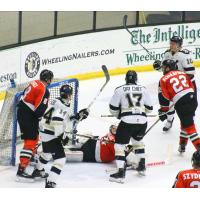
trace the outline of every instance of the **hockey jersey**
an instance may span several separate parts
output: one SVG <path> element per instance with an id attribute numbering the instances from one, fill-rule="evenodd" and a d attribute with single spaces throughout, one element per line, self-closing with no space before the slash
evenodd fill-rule
<path id="1" fill-rule="evenodd" d="M 179 99 L 188 93 L 193 92 L 194 92 L 194 88 L 193 84 L 190 79 L 188 75 L 183 72 L 176 70 L 172 71 L 171 71 L 166 74 L 160 79 L 159 86 L 159 91 L 160 95 L 159 96 L 159 102 L 161 106 L 168 106 L 169 102 L 170 101 L 171 101 L 175 104 Z"/>
<path id="2" fill-rule="evenodd" d="M 95 155 L 95 160 L 98 162 L 111 162 L 115 160 L 115 152 L 114 145 L 115 139 L 115 135 L 114 135 L 110 133 L 105 136 L 100 139 L 102 140 L 98 140 L 96 144 Z"/>
<path id="3" fill-rule="evenodd" d="M 114 115 L 119 118 L 126 123 L 139 124 L 143 124 L 147 122 L 146 113 L 146 112 L 150 112 L 154 109 L 153 108 L 150 96 L 147 90 L 144 86 L 132 84 L 127 84 L 119 87 L 115 90 L 114 94 L 111 99 L 110 104 L 110 112 Z"/>
<path id="4" fill-rule="evenodd" d="M 188 169 L 190 170 L 186 170 L 179 172 L 176 178 L 175 183 L 174 182 L 173 188 L 200 188 L 200 169 Z"/>
<path id="5" fill-rule="evenodd" d="M 70 117 L 72 114 L 70 107 L 70 105 L 66 105 L 63 101 L 62 99 L 58 98 L 59 99 L 55 99 L 50 102 L 48 108 L 45 113 L 39 125 L 40 127 L 40 140 L 46 142 L 56 138 L 56 137 L 60 136 L 63 132 L 69 133 L 71 132 L 73 127 L 73 123 L 70 119 Z"/>
<path id="6" fill-rule="evenodd" d="M 178 70 L 179 70 L 186 73 L 186 74 L 190 75 L 194 75 L 195 73 L 195 67 L 194 67 L 192 58 L 191 53 L 189 50 L 185 49 L 184 49 L 182 50 L 181 50 L 175 53 L 173 53 L 169 50 L 167 50 L 164 54 L 163 60 L 162 61 L 169 59 L 173 60 L 177 62 Z M 193 82 L 193 79 L 192 80 Z"/>
<path id="7" fill-rule="evenodd" d="M 32 81 L 24 91 L 24 93 L 21 99 L 24 103 L 25 104 L 35 113 L 38 118 L 42 117 L 44 113 L 47 108 L 50 94 L 49 91 L 42 81 L 38 80 L 34 80 L 36 81 Z"/>

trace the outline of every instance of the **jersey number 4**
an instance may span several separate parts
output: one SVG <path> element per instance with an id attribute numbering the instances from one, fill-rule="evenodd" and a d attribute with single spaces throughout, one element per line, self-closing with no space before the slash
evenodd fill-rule
<path id="1" fill-rule="evenodd" d="M 127 92 L 126 97 L 128 101 L 129 107 L 134 107 L 135 106 L 140 107 L 141 105 L 140 100 L 141 102 L 142 94 L 132 94 L 128 93 Z"/>
<path id="2" fill-rule="evenodd" d="M 172 78 L 170 81 L 170 82 L 173 86 L 174 91 L 177 93 L 183 90 L 183 88 L 188 88 L 189 86 L 187 83 L 187 81 L 186 76 L 182 75 L 181 75 L 176 78 Z"/>
<path id="3" fill-rule="evenodd" d="M 50 124 L 52 118 L 52 114 L 54 110 L 53 106 L 52 108 L 47 111 L 44 115 L 44 117 L 43 115 L 44 119 L 46 119 L 45 123 Z"/>

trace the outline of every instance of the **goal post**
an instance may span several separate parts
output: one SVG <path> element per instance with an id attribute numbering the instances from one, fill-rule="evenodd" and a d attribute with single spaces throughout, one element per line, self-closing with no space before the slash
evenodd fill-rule
<path id="1" fill-rule="evenodd" d="M 20 144 L 20 135 L 21 135 L 17 121 L 17 105 L 23 93 L 23 89 L 28 85 L 24 83 L 23 87 L 12 88 L 7 90 L 6 94 L 0 115 L 0 121 L 1 119 L 0 128 L 0 165 L 10 165 L 14 166 L 16 162 L 16 147 L 19 142 Z M 50 92 L 50 101 L 55 98 L 59 97 L 60 95 L 59 90 L 62 85 L 67 84 L 71 85 L 73 89 L 72 101 L 71 102 L 70 107 L 73 113 L 77 113 L 78 105 L 78 95 L 79 81 L 76 79 L 66 79 L 64 80 L 60 80 L 49 85 L 48 88 Z"/>

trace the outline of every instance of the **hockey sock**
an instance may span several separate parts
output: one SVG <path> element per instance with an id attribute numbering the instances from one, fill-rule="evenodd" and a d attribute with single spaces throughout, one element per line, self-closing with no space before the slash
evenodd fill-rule
<path id="1" fill-rule="evenodd" d="M 117 167 L 118 168 L 124 168 L 125 164 L 125 145 L 123 144 L 118 144 L 116 143 L 114 147 L 115 147 L 115 156 Z"/>
<path id="2" fill-rule="evenodd" d="M 52 165 L 48 179 L 50 181 L 56 183 L 56 181 L 62 170 L 64 166 L 66 159 L 64 158 L 61 158 L 54 160 L 53 165 Z"/>
<path id="3" fill-rule="evenodd" d="M 20 165 L 25 168 L 26 167 L 27 167 L 33 154 L 33 150 L 34 152 L 35 150 L 36 145 L 38 141 L 37 139 L 35 140 L 24 140 L 24 146 L 20 153 Z"/>

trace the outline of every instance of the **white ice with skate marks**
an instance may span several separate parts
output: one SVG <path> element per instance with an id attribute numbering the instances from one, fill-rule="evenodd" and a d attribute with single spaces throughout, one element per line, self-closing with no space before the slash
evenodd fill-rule
<path id="1" fill-rule="evenodd" d="M 105 171 L 108 169 L 116 167 L 114 163 L 107 164 L 91 163 L 67 163 L 64 168 L 62 173 L 58 181 L 58 187 L 161 187 L 170 188 L 172 185 L 178 172 L 179 171 L 184 169 L 191 168 L 191 156 L 194 151 L 194 148 L 189 141 L 186 152 L 182 157 L 178 155 L 179 129 L 179 121 L 176 115 L 172 129 L 166 134 L 162 134 L 162 129 L 163 125 L 160 121 L 145 137 L 144 140 L 146 147 L 146 162 L 149 163 L 167 161 L 167 164 L 148 168 L 144 177 L 138 176 L 137 171 L 127 171 L 125 182 L 124 184 L 109 182 L 109 176 Z M 91 115 L 78 126 L 79 133 L 91 132 L 95 135 L 100 135 L 102 136 L 108 132 L 108 128 L 111 123 L 119 122 L 117 119 L 111 118 L 100 118 L 100 114 L 109 114 L 109 109 L 108 104 L 115 88 L 123 84 L 124 84 L 124 75 L 112 76 L 110 81 L 91 109 Z M 79 96 L 79 109 L 86 108 L 104 82 L 104 78 L 94 80 L 80 81 Z M 17 167 L 6 167 L 0 166 L 0 187 L 44 187 L 44 182 L 22 183 L 15 182 L 15 176 Z M 138 74 L 139 83 L 147 87 L 151 93 L 152 99 L 155 105 L 153 114 L 157 114 L 158 105 L 157 94 L 157 85 L 161 74 L 158 72 L 147 72 Z M 198 122 L 200 118 L 199 107 L 196 113 L 197 130 L 200 130 L 200 126 Z M 200 79 L 200 71 L 197 69 L 196 76 L 197 87 Z M 149 125 L 151 125 L 157 118 L 149 118 Z M 51 168 L 49 163 L 47 166 L 47 171 Z M 20 148 L 18 146 L 18 154 Z"/>

